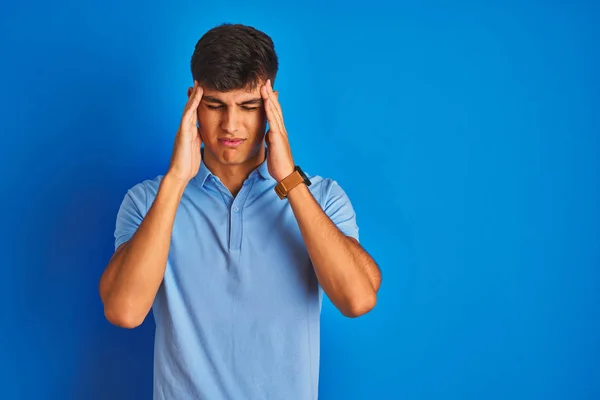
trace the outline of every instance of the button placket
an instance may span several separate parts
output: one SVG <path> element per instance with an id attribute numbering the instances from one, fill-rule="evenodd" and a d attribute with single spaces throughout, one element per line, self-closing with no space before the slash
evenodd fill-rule
<path id="1" fill-rule="evenodd" d="M 238 250 L 241 248 L 243 228 L 243 208 L 251 190 L 254 182 L 248 185 L 243 185 L 241 190 L 231 204 L 230 213 L 230 227 L 229 250 Z"/>

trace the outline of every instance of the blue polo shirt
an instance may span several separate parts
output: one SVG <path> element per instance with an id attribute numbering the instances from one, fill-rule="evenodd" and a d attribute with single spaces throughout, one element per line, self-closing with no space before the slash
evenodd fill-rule
<path id="1" fill-rule="evenodd" d="M 176 214 L 165 275 L 153 304 L 153 313 L 156 325 L 154 353 L 154 399 L 234 399 L 317 399 L 318 391 L 320 344 L 320 316 L 323 292 L 315 273 L 296 220 L 288 200 L 280 200 L 274 190 L 276 182 L 270 175 L 265 161 L 249 175 L 235 198 L 202 161 L 198 174 L 187 185 Z M 115 248 L 131 238 L 153 202 L 163 175 L 139 183 L 127 191 L 117 216 L 115 234 Z M 309 188 L 318 203 L 343 233 L 358 239 L 356 217 L 348 197 L 336 181 L 307 174 L 312 183 Z"/>

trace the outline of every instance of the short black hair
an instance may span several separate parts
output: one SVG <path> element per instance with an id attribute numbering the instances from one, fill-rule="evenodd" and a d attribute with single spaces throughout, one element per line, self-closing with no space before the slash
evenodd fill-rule
<path id="1" fill-rule="evenodd" d="M 273 41 L 267 34 L 250 26 L 239 24 L 224 23 L 207 31 L 197 42 L 190 64 L 193 79 L 197 81 L 206 88 L 223 92 L 239 89 L 253 89 L 263 80 L 270 79 L 273 85 L 278 71 L 278 59 Z"/>

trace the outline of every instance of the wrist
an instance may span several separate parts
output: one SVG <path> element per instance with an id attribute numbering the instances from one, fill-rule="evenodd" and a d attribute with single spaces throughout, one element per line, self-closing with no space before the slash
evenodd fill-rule
<path id="1" fill-rule="evenodd" d="M 165 190 L 170 193 L 176 193 L 182 195 L 189 181 L 185 181 L 169 172 L 168 172 L 163 176 L 161 187 Z"/>
<path id="2" fill-rule="evenodd" d="M 294 201 L 292 199 L 304 198 L 307 195 L 312 195 L 308 187 L 305 183 L 302 183 L 288 190 L 287 195 L 287 197 L 290 201 Z"/>
<path id="3" fill-rule="evenodd" d="M 278 183 L 282 181 L 289 176 L 294 173 L 295 169 L 295 166 L 293 166 L 290 168 L 282 174 L 278 174 L 280 175 L 276 177 L 274 177 L 275 179 Z"/>
<path id="4" fill-rule="evenodd" d="M 287 197 L 288 192 L 292 191 L 298 186 L 303 186 L 307 187 L 311 185 L 311 181 L 299 166 L 295 166 L 290 174 L 285 177 L 278 182 L 274 189 L 277 194 L 282 200 Z"/>

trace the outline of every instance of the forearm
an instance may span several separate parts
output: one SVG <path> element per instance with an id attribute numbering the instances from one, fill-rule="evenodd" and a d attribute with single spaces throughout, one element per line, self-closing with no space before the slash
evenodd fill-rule
<path id="1" fill-rule="evenodd" d="M 362 247 L 355 238 L 349 238 L 348 243 L 350 247 L 356 263 L 359 265 L 362 270 L 367 276 L 375 292 L 378 292 L 381 284 L 381 274 L 380 270 L 378 266 L 373 259 Z"/>
<path id="2" fill-rule="evenodd" d="M 368 262 L 369 257 L 363 254 L 360 245 L 350 243 L 350 239 L 342 233 L 325 213 L 305 185 L 300 185 L 290 191 L 288 198 L 298 224 L 318 279 L 324 291 L 335 306 L 346 316 L 355 317 L 366 313 L 375 305 L 378 282 L 368 273 L 364 265 Z"/>
<path id="3" fill-rule="evenodd" d="M 119 326 L 132 328 L 140 325 L 150 310 L 159 287 L 163 279 L 170 246 L 172 231 L 176 213 L 185 187 L 181 182 L 166 175 L 161 182 L 156 198 L 145 217 L 132 237 L 111 259 L 101 279 L 100 286 L 100 293 L 104 304 L 106 317 L 112 323 Z"/>

